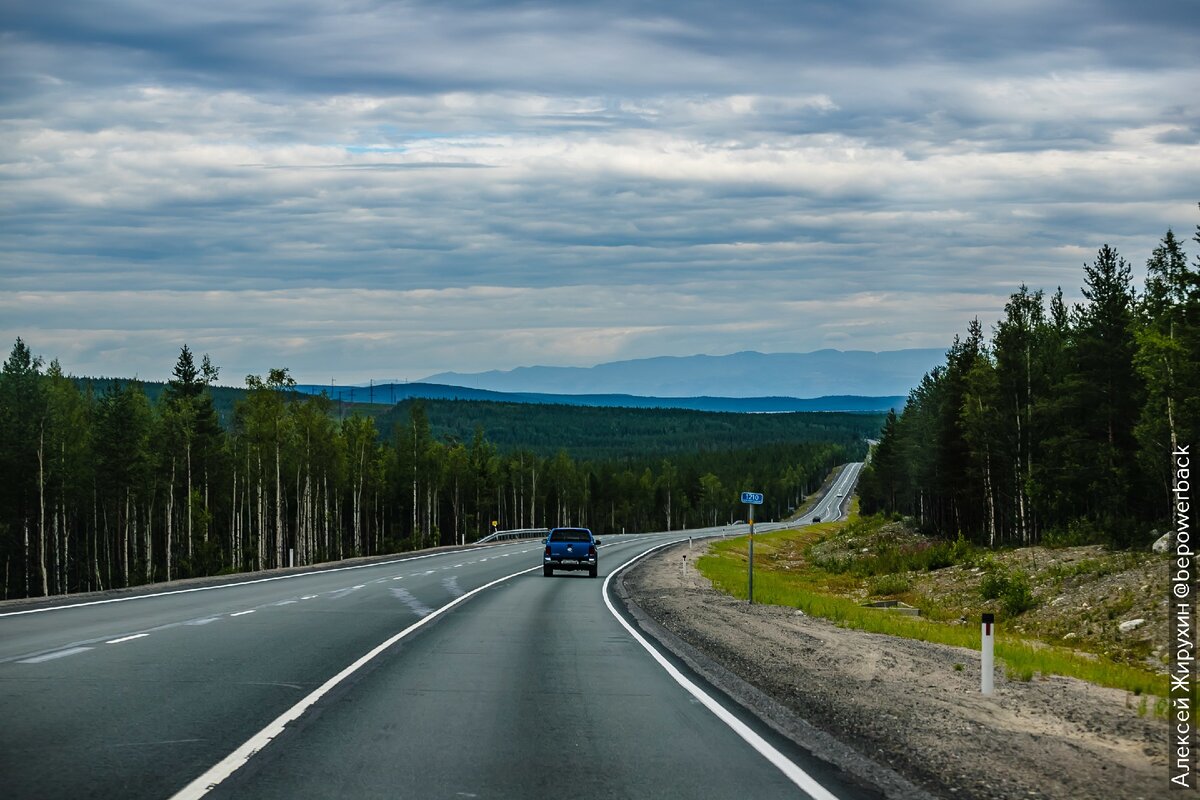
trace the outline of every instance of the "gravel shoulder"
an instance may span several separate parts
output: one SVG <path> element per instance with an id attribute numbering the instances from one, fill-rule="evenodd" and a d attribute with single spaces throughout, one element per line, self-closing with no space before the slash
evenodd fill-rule
<path id="1" fill-rule="evenodd" d="M 716 591 L 692 566 L 703 549 L 680 545 L 644 558 L 620 576 L 618 591 L 662 643 L 773 726 L 817 754 L 876 785 L 892 798 L 943 797 L 948 798 L 1145 799 L 1168 796 L 1168 729 L 1165 720 L 1137 714 L 1137 700 L 1120 691 L 1058 676 L 1024 682 L 1007 680 L 998 669 L 995 695 L 985 698 L 979 691 L 980 654 L 970 650 L 845 629 L 788 608 L 745 604 Z"/>

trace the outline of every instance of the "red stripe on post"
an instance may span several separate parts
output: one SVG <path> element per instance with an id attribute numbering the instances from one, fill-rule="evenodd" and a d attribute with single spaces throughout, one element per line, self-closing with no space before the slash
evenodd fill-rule
<path id="1" fill-rule="evenodd" d="M 990 636 L 991 634 L 992 636 L 991 627 L 991 623 L 985 623 L 985 634 Z"/>

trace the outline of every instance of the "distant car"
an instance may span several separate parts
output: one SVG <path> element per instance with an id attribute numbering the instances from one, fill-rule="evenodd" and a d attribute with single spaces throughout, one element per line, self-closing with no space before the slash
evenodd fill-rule
<path id="1" fill-rule="evenodd" d="M 844 492 L 838 492 L 836 496 L 836 497 L 840 498 L 844 496 Z"/>
<path id="2" fill-rule="evenodd" d="M 550 578 L 555 570 L 588 570 L 589 577 L 596 578 L 598 573 L 598 557 L 597 548 L 601 543 L 588 528 L 555 528 L 550 531 L 545 541 L 543 560 L 543 575 Z"/>
<path id="3" fill-rule="evenodd" d="M 815 516 L 811 519 L 813 523 L 817 523 L 821 522 L 821 517 L 819 516 Z"/>

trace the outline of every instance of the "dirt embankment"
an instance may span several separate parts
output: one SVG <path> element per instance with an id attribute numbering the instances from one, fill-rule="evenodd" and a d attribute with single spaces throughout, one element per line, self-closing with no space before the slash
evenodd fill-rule
<path id="1" fill-rule="evenodd" d="M 718 592 L 691 566 L 699 552 L 682 546 L 645 558 L 623 576 L 624 592 L 644 613 L 684 643 L 675 645 L 720 673 L 727 670 L 778 703 L 775 724 L 787 730 L 796 717 L 835 737 L 860 756 L 889 768 L 936 797 L 1127 800 L 1168 796 L 1168 729 L 1163 719 L 1138 715 L 1137 704 L 1123 692 L 1059 677 L 1022 682 L 1006 680 L 998 669 L 995 695 L 985 698 L 979 691 L 980 654 L 973 651 L 845 629 L 784 607 L 748 605 Z M 889 783 L 877 772 L 869 778 L 884 785 L 890 797 L 919 796 L 902 780 Z M 848 771 L 870 772 L 863 759 L 842 759 Z"/>

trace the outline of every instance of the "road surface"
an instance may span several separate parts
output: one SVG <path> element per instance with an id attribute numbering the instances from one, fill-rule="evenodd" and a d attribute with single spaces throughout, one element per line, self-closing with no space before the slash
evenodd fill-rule
<path id="1" fill-rule="evenodd" d="M 335 797 L 543 797 L 569 790 L 575 797 L 875 797 L 764 726 L 670 657 L 656 657 L 621 622 L 629 618 L 600 581 L 579 573 L 542 577 L 538 540 L 414 556 L 290 576 L 241 576 L 222 586 L 106 597 L 89 605 L 68 601 L 51 608 L 0 607 L 0 778 L 6 798 Z M 606 537 L 601 552 L 601 577 L 652 547 L 688 535 L 676 533 Z"/>
<path id="2" fill-rule="evenodd" d="M 864 464 L 863 462 L 853 462 L 846 465 L 840 472 L 830 488 L 822 497 L 815 506 L 799 518 L 799 523 L 808 524 L 813 522 L 815 517 L 825 522 L 843 519 L 847 514 L 850 497 Z"/>

